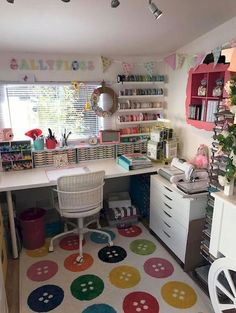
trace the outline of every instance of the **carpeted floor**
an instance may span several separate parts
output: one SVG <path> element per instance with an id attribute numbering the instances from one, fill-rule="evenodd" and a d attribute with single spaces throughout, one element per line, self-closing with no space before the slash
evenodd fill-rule
<path id="1" fill-rule="evenodd" d="M 94 233 L 85 235 L 84 250 L 84 262 L 80 265 L 74 261 L 78 253 L 78 238 L 74 236 L 68 236 L 58 240 L 52 253 L 47 253 L 47 246 L 37 250 L 23 250 L 20 257 L 20 313 L 32 312 L 85 313 L 159 313 L 175 313 L 179 312 L 194 313 L 213 313 L 212 309 L 208 299 L 191 279 L 152 235 L 140 224 L 128 229 L 118 230 L 114 228 L 106 228 L 114 238 L 114 247 L 109 247 L 103 242 L 107 239 Z"/>

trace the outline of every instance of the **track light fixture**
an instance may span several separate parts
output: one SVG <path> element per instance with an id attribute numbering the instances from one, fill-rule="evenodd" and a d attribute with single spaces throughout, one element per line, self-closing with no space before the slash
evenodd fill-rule
<path id="1" fill-rule="evenodd" d="M 151 12 L 155 17 L 157 19 L 162 15 L 162 11 L 158 9 L 156 5 L 154 5 L 156 4 L 151 1 L 153 0 L 149 0 L 149 8 Z"/>
<path id="2" fill-rule="evenodd" d="M 111 3 L 111 7 L 114 8 L 118 7 L 120 4 L 119 0 L 112 0 Z"/>
<path id="3" fill-rule="evenodd" d="M 14 2 L 14 0 L 7 0 L 7 2 L 13 4 Z"/>

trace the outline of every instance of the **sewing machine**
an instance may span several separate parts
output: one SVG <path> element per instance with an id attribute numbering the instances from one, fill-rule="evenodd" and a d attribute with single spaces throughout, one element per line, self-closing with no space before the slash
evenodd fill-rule
<path id="1" fill-rule="evenodd" d="M 169 181 L 174 184 L 180 189 L 186 193 L 190 194 L 202 192 L 206 192 L 208 187 L 209 181 L 208 172 L 204 169 L 195 169 L 194 165 L 189 163 L 184 160 L 177 158 L 173 158 L 172 162 L 171 162 L 170 166 L 165 166 L 158 171 L 159 175 L 160 175 Z"/>

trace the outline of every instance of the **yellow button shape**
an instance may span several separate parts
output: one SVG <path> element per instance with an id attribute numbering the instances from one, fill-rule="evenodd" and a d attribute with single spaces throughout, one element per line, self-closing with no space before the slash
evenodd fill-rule
<path id="1" fill-rule="evenodd" d="M 141 278 L 140 275 L 139 271 L 135 268 L 130 266 L 124 266 L 126 265 L 122 266 L 116 267 L 110 272 L 109 276 L 110 282 L 115 286 L 122 289 L 129 288 L 133 287 L 138 284 Z"/>
<path id="2" fill-rule="evenodd" d="M 170 305 L 176 308 L 178 308 L 183 309 L 192 307 L 196 302 L 197 300 L 197 296 L 194 290 L 190 286 L 185 283 L 177 281 L 173 281 L 166 283 L 161 289 L 161 293 L 164 300 Z"/>

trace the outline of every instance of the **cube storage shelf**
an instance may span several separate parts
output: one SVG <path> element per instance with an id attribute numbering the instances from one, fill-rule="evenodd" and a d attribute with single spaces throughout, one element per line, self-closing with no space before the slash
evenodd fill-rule
<path id="1" fill-rule="evenodd" d="M 67 159 L 69 164 L 76 164 L 77 162 L 76 148 L 72 148 L 68 147 L 70 148 L 58 148 L 50 150 L 48 149 L 36 151 L 33 151 L 33 155 L 34 167 L 38 167 L 53 166 L 54 164 L 54 156 L 57 155 L 62 155 L 66 154 L 67 155 Z"/>
<path id="2" fill-rule="evenodd" d="M 32 152 L 31 145 L 31 141 L 29 140 L 26 140 L 22 141 L 10 141 L 0 142 L 0 150 L 1 170 L 4 171 L 17 171 L 21 170 L 30 169 L 33 167 Z"/>
<path id="3" fill-rule="evenodd" d="M 114 158 L 114 159 L 118 156 L 125 153 L 132 153 L 136 152 L 145 153 L 147 152 L 147 141 L 143 141 L 139 142 L 131 143 L 133 142 L 125 143 L 113 144 L 89 146 L 88 145 L 84 146 L 80 146 L 64 148 L 58 148 L 51 150 L 47 150 L 33 151 L 33 155 L 34 167 L 40 167 L 53 166 L 54 162 L 53 157 L 54 155 L 67 154 L 68 162 L 70 164 L 74 164 L 85 161 Z"/>
<path id="4" fill-rule="evenodd" d="M 224 85 L 230 78 L 233 72 L 228 71 L 229 64 L 217 64 L 212 63 L 208 64 L 203 64 L 199 66 L 195 70 L 194 68 L 190 69 L 189 74 L 186 92 L 186 117 L 187 123 L 197 128 L 206 130 L 211 131 L 213 128 L 215 118 L 215 114 L 218 110 L 220 103 L 227 95 L 224 89 Z M 215 88 L 217 85 L 216 81 L 221 79 L 223 81 L 223 85 L 219 90 L 221 89 L 217 95 L 217 93 Z M 206 86 L 201 91 L 199 88 L 203 80 L 205 80 Z"/>

